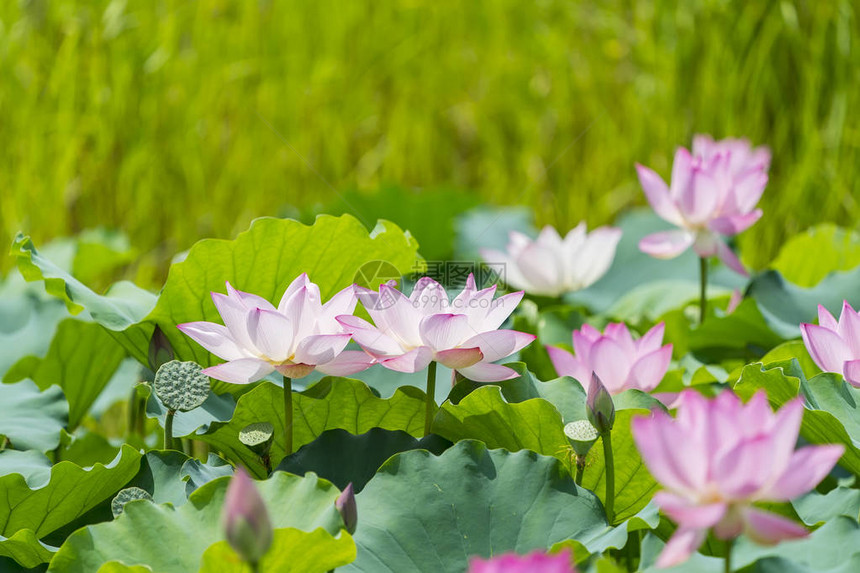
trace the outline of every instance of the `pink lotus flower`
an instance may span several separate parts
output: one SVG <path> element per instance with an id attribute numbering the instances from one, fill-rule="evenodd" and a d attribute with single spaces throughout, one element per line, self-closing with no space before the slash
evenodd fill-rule
<path id="1" fill-rule="evenodd" d="M 731 139 L 715 142 L 708 136 L 695 136 L 692 154 L 684 148 L 679 148 L 675 154 L 670 187 L 652 170 L 641 165 L 636 166 L 640 182 L 651 206 L 660 217 L 681 229 L 655 233 L 644 237 L 639 244 L 641 251 L 658 258 L 673 258 L 692 246 L 700 257 L 718 256 L 728 266 L 742 275 L 747 274 L 741 263 L 722 238 L 740 233 L 756 222 L 762 215 L 761 210 L 755 208 L 767 183 L 770 155 L 766 148 L 751 148 L 747 141 Z"/>
<path id="2" fill-rule="evenodd" d="M 575 573 L 575 569 L 571 565 L 571 553 L 568 548 L 556 554 L 548 554 L 540 551 L 536 551 L 524 556 L 509 553 L 486 559 L 475 557 L 470 559 L 468 573 Z"/>
<path id="3" fill-rule="evenodd" d="M 273 529 L 263 500 L 245 469 L 239 467 L 232 477 L 226 493 L 222 513 L 222 518 L 228 542 L 245 561 L 251 563 L 258 563 L 268 550 L 273 540 Z"/>
<path id="4" fill-rule="evenodd" d="M 610 394 L 614 395 L 629 389 L 638 389 L 648 393 L 659 384 L 666 373 L 672 354 L 672 344 L 662 345 L 665 323 L 657 324 L 640 338 L 635 341 L 624 323 L 612 323 L 606 326 L 604 334 L 587 324 L 572 334 L 574 355 L 560 348 L 550 346 L 546 347 L 552 362 L 559 376 L 571 376 L 580 382 L 588 393 L 593 373 L 597 374 Z"/>
<path id="5" fill-rule="evenodd" d="M 177 325 L 179 329 L 206 349 L 227 362 L 203 370 L 205 374 L 215 379 L 237 384 L 245 384 L 257 381 L 275 371 L 290 378 L 302 378 L 316 369 L 331 375 L 348 375 L 368 368 L 373 360 L 361 351 L 343 351 L 350 338 L 334 317 L 353 312 L 357 300 L 351 286 L 337 293 L 326 304 L 321 304 L 319 287 L 302 274 L 293 281 L 286 290 L 277 308 L 259 296 L 239 291 L 227 283 L 227 295 L 212 292 L 212 299 L 225 325 L 201 321 Z"/>
<path id="6" fill-rule="evenodd" d="M 840 317 L 838 322 L 829 311 L 822 306 L 818 306 L 819 325 L 804 323 L 800 326 L 802 337 L 806 347 L 817 366 L 824 371 L 841 373 L 852 386 L 860 388 L 860 314 L 854 310 L 848 302 L 844 301 Z"/>
<path id="7" fill-rule="evenodd" d="M 680 525 L 657 560 L 657 567 L 666 567 L 682 563 L 702 544 L 710 528 L 719 539 L 732 539 L 744 533 L 757 543 L 774 544 L 782 540 L 805 537 L 808 533 L 804 527 L 785 518 L 756 508 L 753 504 L 760 501 L 786 502 L 811 490 L 828 474 L 845 449 L 840 445 L 810 446 L 794 450 L 804 409 L 801 399 L 790 401 L 776 413 L 771 411 L 765 392 L 759 392 L 745 405 L 730 390 L 709 401 L 693 389 L 682 392 L 676 420 L 660 410 L 647 417 L 634 418 L 632 426 L 635 442 L 649 471 L 667 490 L 656 493 L 654 500 L 664 513 Z"/>
<path id="8" fill-rule="evenodd" d="M 427 277 L 421 278 L 416 284 L 409 298 L 390 284 L 382 284 L 378 292 L 356 286 L 357 295 L 376 325 L 350 315 L 336 317 L 361 347 L 385 367 L 400 372 L 416 372 L 425 369 L 431 361 L 436 361 L 461 373 L 469 379 L 481 382 L 492 382 L 513 378 L 519 375 L 511 368 L 492 363 L 518 351 L 535 339 L 534 335 L 511 330 L 497 330 L 514 310 L 523 296 L 522 292 L 513 293 L 494 299 L 495 286 L 480 290 L 476 289 L 474 278 L 470 275 L 464 290 L 451 301 L 442 285 Z"/>
<path id="9" fill-rule="evenodd" d="M 490 249 L 481 249 L 481 254 L 487 264 L 505 264 L 505 283 L 535 295 L 554 296 L 586 288 L 602 277 L 608 270 L 615 256 L 616 248 L 622 233 L 620 229 L 601 226 L 588 234 L 584 221 L 568 233 L 563 239 L 552 226 L 545 226 L 535 241 L 516 230 L 510 233 L 506 252 Z"/>

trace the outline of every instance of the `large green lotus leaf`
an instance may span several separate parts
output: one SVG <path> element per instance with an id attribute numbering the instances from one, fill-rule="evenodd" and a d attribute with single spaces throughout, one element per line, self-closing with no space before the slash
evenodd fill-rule
<path id="1" fill-rule="evenodd" d="M 42 391 L 55 384 L 62 389 L 69 404 L 69 429 L 76 428 L 93 403 L 111 379 L 125 355 L 125 351 L 103 327 L 98 324 L 69 318 L 60 323 L 47 354 L 44 358 L 31 357 L 14 365 L 4 377 L 4 382 L 13 382 L 27 377 L 32 379 Z"/>
<path id="2" fill-rule="evenodd" d="M 214 454 L 210 454 L 205 463 L 195 458 L 191 458 L 183 453 L 172 450 L 151 450 L 143 456 L 138 474 L 126 487 L 138 487 L 150 493 L 155 503 L 170 503 L 177 507 L 183 505 L 192 492 L 208 482 L 223 476 L 233 475 L 233 467 Z"/>
<path id="3" fill-rule="evenodd" d="M 212 545 L 223 539 L 221 513 L 229 478 L 224 477 L 209 482 L 191 494 L 187 503 L 178 508 L 168 504 L 160 505 L 143 501 L 129 503 L 117 519 L 78 530 L 67 539 L 51 562 L 49 572 L 88 573 L 98 570 L 104 564 L 116 561 L 127 567 L 145 565 L 160 573 L 183 573 L 198 571 L 204 552 Z M 274 528 L 294 527 L 306 532 L 321 528 L 335 535 L 344 524 L 333 505 L 340 492 L 328 482 L 310 474 L 300 477 L 277 471 L 270 479 L 255 484 L 269 509 L 270 519 Z M 109 568 L 104 570 L 123 571 L 123 568 Z"/>
<path id="4" fill-rule="evenodd" d="M 801 287 L 813 287 L 832 272 L 849 270 L 860 265 L 860 236 L 856 231 L 839 227 L 831 223 L 824 223 L 812 227 L 790 238 L 785 242 L 776 258 L 771 264 L 771 268 L 780 272 L 785 279 Z"/>
<path id="5" fill-rule="evenodd" d="M 611 439 L 615 473 L 615 512 L 614 523 L 620 523 L 634 516 L 646 506 L 658 489 L 658 485 L 645 466 L 633 439 L 631 429 L 631 420 L 636 416 L 649 415 L 649 410 L 626 409 L 617 411 Z M 597 494 L 601 499 L 605 499 L 605 461 L 602 442 L 598 439 L 587 456 L 582 485 Z"/>
<path id="6" fill-rule="evenodd" d="M 843 383 L 840 376 L 824 373 L 807 381 L 797 361 L 793 359 L 788 362 L 777 362 L 765 366 L 759 363 L 746 366 L 734 387 L 735 392 L 746 399 L 759 390 L 765 390 L 772 406 L 777 408 L 799 395 L 803 396 L 806 406 L 800 431 L 801 436 L 813 444 L 837 443 L 845 445 L 845 452 L 840 461 L 841 466 L 860 476 L 860 414 L 857 410 L 858 391 Z"/>
<path id="7" fill-rule="evenodd" d="M 59 444 L 61 431 L 66 425 L 68 418 L 68 405 L 62 391 L 56 386 L 40 392 L 35 383 L 28 379 L 14 384 L 0 384 L 0 434 L 6 436 L 14 448 L 22 450 L 32 449 L 44 452 L 53 449 Z"/>
<path id="8" fill-rule="evenodd" d="M 310 532 L 306 532 L 293 528 L 274 529 L 272 546 L 259 563 L 259 573 L 323 573 L 353 562 L 356 556 L 356 547 L 350 535 L 344 529 L 336 537 L 320 528 Z M 254 573 L 248 564 L 244 563 L 226 541 L 221 541 L 210 547 L 203 555 L 200 573 Z"/>
<path id="9" fill-rule="evenodd" d="M 65 302 L 69 311 L 76 315 L 86 308 L 92 319 L 113 332 L 117 338 L 141 363 L 145 363 L 151 327 L 148 332 L 136 327 L 155 306 L 156 296 L 126 281 L 114 284 L 105 295 L 99 295 L 59 266 L 38 252 L 29 237 L 19 233 L 14 240 L 11 253 L 16 256 L 18 269 L 27 281 L 43 281 L 47 292 Z"/>
<path id="10" fill-rule="evenodd" d="M 487 556 L 512 551 L 524 553 L 537 549 L 545 549 L 563 540 L 576 539 L 593 551 L 605 549 L 605 540 L 597 539 L 609 529 L 600 503 L 593 494 L 577 486 L 557 459 L 525 451 L 513 453 L 502 450 L 490 450 L 482 443 L 470 440 L 458 443 L 438 457 L 422 449 L 398 454 L 385 463 L 357 497 L 358 525 L 354 538 L 359 551 L 356 561 L 338 570 L 344 573 L 357 571 L 377 573 L 413 571 L 418 572 L 463 572 L 470 556 Z"/>
<path id="11" fill-rule="evenodd" d="M 312 442 L 303 446 L 295 453 L 283 459 L 276 469 L 299 475 L 312 471 L 321 477 L 330 481 L 340 489 L 344 489 L 348 483 L 352 483 L 356 492 L 360 492 L 384 462 L 396 453 L 417 449 L 426 449 L 437 455 L 450 446 L 450 442 L 433 434 L 427 437 L 418 439 L 403 431 L 385 430 L 381 428 L 373 428 L 360 435 L 355 435 L 341 429 L 328 430 L 322 433 Z"/>
<path id="12" fill-rule="evenodd" d="M 814 287 L 806 288 L 795 285 L 788 281 L 776 271 L 771 270 L 756 276 L 750 284 L 747 294 L 755 299 L 761 311 L 774 331 L 787 339 L 799 337 L 799 324 L 817 322 L 817 310 L 819 303 L 838 316 L 844 299 L 857 308 L 860 303 L 860 267 L 853 270 L 831 273 Z"/>
<path id="13" fill-rule="evenodd" d="M 57 548 L 40 541 L 31 530 L 25 529 L 17 532 L 9 538 L 0 535 L 0 558 L 5 557 L 15 561 L 17 565 L 26 569 L 34 568 L 44 563 L 48 563 L 57 550 Z M 14 571 L 18 570 L 13 563 L 4 567 L 3 559 L 0 559 L 0 571 Z"/>
<path id="14" fill-rule="evenodd" d="M 556 408 L 544 399 L 536 398 L 517 403 L 510 403 L 505 400 L 499 387 L 495 385 L 487 385 L 471 392 L 456 404 L 445 402 L 438 411 L 433 422 L 432 431 L 453 442 L 469 439 L 479 440 L 491 448 L 502 448 L 513 452 L 525 449 L 545 455 L 557 457 L 570 469 L 570 448 L 563 431 L 563 424 L 561 416 Z"/>
<path id="15" fill-rule="evenodd" d="M 232 394 L 225 393 L 220 395 L 211 391 L 205 401 L 198 407 L 187 412 L 176 412 L 174 420 L 173 431 L 173 436 L 184 436 L 200 431 L 206 431 L 213 423 L 229 421 L 232 416 L 236 405 L 236 401 Z M 166 420 L 167 409 L 154 393 L 151 393 L 147 399 L 146 406 L 146 417 L 158 419 L 160 425 L 164 427 Z"/>
<path id="16" fill-rule="evenodd" d="M 0 476 L 0 522 L 4 524 L 0 534 L 0 554 L 21 560 L 21 565 L 33 567 L 37 558 L 45 562 L 51 557 L 47 553 L 55 549 L 38 540 L 82 516 L 121 489 L 136 474 L 141 455 L 129 446 L 124 446 L 120 455 L 108 465 L 97 464 L 91 468 L 82 468 L 70 462 L 60 462 L 51 468 L 49 481 L 45 482 L 43 472 L 34 475 L 32 467 L 24 469 L 26 476 L 16 472 Z M 38 479 L 35 490 L 29 485 Z"/>
<path id="17" fill-rule="evenodd" d="M 375 427 L 391 430 L 401 430 L 417 437 L 423 434 L 425 403 L 425 394 L 416 388 L 408 386 L 398 389 L 390 399 L 380 399 L 361 381 L 346 378 L 326 377 L 302 392 L 293 392 L 293 446 L 295 450 L 312 441 L 324 431 L 339 428 L 354 434 L 362 434 Z M 239 398 L 232 419 L 228 422 L 213 422 L 205 433 L 194 434 L 193 438 L 208 442 L 234 462 L 240 462 L 258 477 L 266 474 L 259 457 L 238 441 L 238 432 L 250 423 L 269 422 L 274 426 L 275 432 L 270 454 L 273 465 L 277 465 L 285 454 L 283 431 L 283 388 L 269 382 L 264 382 Z"/>
<path id="18" fill-rule="evenodd" d="M 691 249 L 673 259 L 665 260 L 653 258 L 642 253 L 637 244 L 646 234 L 666 230 L 671 227 L 647 209 L 632 211 L 620 218 L 616 226 L 623 231 L 612 266 L 604 277 L 588 288 L 568 296 L 569 300 L 587 306 L 595 312 L 636 324 L 644 320 L 652 322 L 665 313 L 697 299 L 699 295 L 699 259 Z M 726 267 L 714 263 L 711 267 L 708 296 L 712 298 L 730 293 L 733 288 L 744 288 L 746 280 Z"/>
<path id="19" fill-rule="evenodd" d="M 0 477 L 13 473 L 23 476 L 27 485 L 31 489 L 37 489 L 50 482 L 52 463 L 43 453 L 32 450 L 22 451 L 6 449 L 0 452 Z"/>
<path id="20" fill-rule="evenodd" d="M 37 285 L 29 285 L 16 273 L 10 273 L 8 277 L 0 282 L 0 378 L 17 360 L 30 355 L 43 356 L 47 351 L 54 332 L 59 321 L 68 316 L 68 312 L 62 302 L 37 291 Z"/>
<path id="21" fill-rule="evenodd" d="M 790 502 L 798 516 L 808 525 L 814 526 L 826 522 L 840 514 L 856 520 L 860 514 L 860 490 L 843 486 L 838 486 L 824 495 L 814 490 Z"/>

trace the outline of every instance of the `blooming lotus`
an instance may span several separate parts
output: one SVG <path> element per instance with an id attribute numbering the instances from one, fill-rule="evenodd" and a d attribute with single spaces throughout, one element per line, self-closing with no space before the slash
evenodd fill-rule
<path id="1" fill-rule="evenodd" d="M 481 254 L 487 264 L 504 264 L 505 274 L 504 279 L 509 285 L 535 295 L 554 296 L 586 288 L 602 277 L 608 270 L 615 256 L 616 248 L 622 233 L 619 228 L 600 227 L 588 233 L 584 221 L 562 238 L 556 229 L 546 225 L 535 240 L 514 230 L 510 234 L 506 252 L 490 249 L 482 249 Z"/>
<path id="2" fill-rule="evenodd" d="M 228 542 L 239 555 L 248 563 L 258 563 L 268 550 L 273 540 L 273 530 L 266 507 L 252 480 L 243 468 L 239 467 L 232 477 L 225 495 L 222 518 Z"/>
<path id="3" fill-rule="evenodd" d="M 419 279 L 409 298 L 390 284 L 381 285 L 378 292 L 356 286 L 357 295 L 376 325 L 351 315 L 336 317 L 359 345 L 383 366 L 392 370 L 411 373 L 424 370 L 433 360 L 458 371 L 468 378 L 480 382 L 492 382 L 513 378 L 518 375 L 513 369 L 493 363 L 518 351 L 534 340 L 534 335 L 499 328 L 513 311 L 523 296 L 522 292 L 511 293 L 494 299 L 495 285 L 478 291 L 473 275 L 469 275 L 465 289 L 452 300 L 439 282 L 426 277 Z"/>
<path id="4" fill-rule="evenodd" d="M 353 312 L 357 301 L 351 286 L 337 293 L 326 303 L 322 305 L 319 288 L 303 273 L 293 281 L 286 290 L 277 308 L 260 296 L 236 290 L 227 282 L 227 294 L 212 293 L 212 299 L 225 325 L 202 321 L 179 324 L 179 329 L 209 351 L 227 362 L 205 369 L 204 373 L 213 378 L 231 383 L 245 384 L 257 381 L 275 371 L 289 378 L 301 378 L 316 369 L 330 375 L 348 375 L 366 369 L 373 361 L 361 351 L 343 351 L 350 338 L 334 317 Z"/>
<path id="5" fill-rule="evenodd" d="M 649 471 L 665 489 L 655 495 L 654 500 L 664 513 L 680 525 L 657 560 L 658 567 L 671 566 L 685 561 L 703 542 L 709 529 L 720 539 L 729 540 L 743 533 L 757 543 L 770 544 L 807 535 L 807 529 L 793 521 L 755 507 L 754 502 L 785 502 L 810 491 L 828 474 L 844 451 L 841 445 L 809 446 L 794 451 L 804 407 L 800 398 L 788 402 L 776 414 L 771 410 L 765 392 L 759 392 L 745 405 L 730 390 L 709 401 L 694 390 L 685 390 L 679 399 L 677 418 L 673 419 L 663 411 L 656 411 L 649 417 L 634 417 L 632 428 L 635 442 Z"/>
<path id="6" fill-rule="evenodd" d="M 468 573 L 575 573 L 575 569 L 571 565 L 571 551 L 567 549 L 556 554 L 547 554 L 541 551 L 536 551 L 523 556 L 512 553 L 504 554 L 484 560 L 480 558 L 474 557 L 470 560 Z"/>
<path id="7" fill-rule="evenodd" d="M 610 394 L 614 395 L 629 389 L 638 389 L 648 393 L 659 384 L 667 371 L 672 353 L 672 344 L 662 345 L 665 325 L 661 323 L 655 326 L 639 339 L 634 340 L 626 325 L 622 323 L 610 323 L 603 333 L 587 324 L 572 334 L 574 355 L 560 348 L 547 346 L 547 350 L 558 375 L 572 377 L 579 381 L 588 393 L 593 373 L 598 376 Z"/>
<path id="8" fill-rule="evenodd" d="M 844 301 L 842 311 L 838 322 L 823 305 L 818 307 L 819 325 L 803 323 L 800 327 L 803 340 L 808 351 L 818 367 L 825 371 L 843 374 L 845 380 L 855 387 L 860 387 L 860 314 L 854 310 L 848 302 Z"/>
<path id="9" fill-rule="evenodd" d="M 756 206 L 767 183 L 770 155 L 766 148 L 751 148 L 747 141 L 734 139 L 715 142 L 708 136 L 698 136 L 694 139 L 693 154 L 683 148 L 678 149 L 674 158 L 670 186 L 652 170 L 641 165 L 636 166 L 640 182 L 651 206 L 659 217 L 681 229 L 650 234 L 641 240 L 638 247 L 644 252 L 658 258 L 673 258 L 692 246 L 698 255 L 703 258 L 717 255 L 727 265 L 740 274 L 747 274 L 741 263 L 722 238 L 740 233 L 756 222 L 763 214 Z"/>

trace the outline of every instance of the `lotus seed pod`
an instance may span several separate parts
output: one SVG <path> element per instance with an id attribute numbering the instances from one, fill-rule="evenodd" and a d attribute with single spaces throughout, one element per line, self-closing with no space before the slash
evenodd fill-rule
<path id="1" fill-rule="evenodd" d="M 202 367 L 194 362 L 182 362 L 174 360 L 162 365 L 157 371 L 154 381 L 154 389 L 157 396 L 168 409 L 184 412 L 190 411 L 202 405 L 209 395 L 210 385 L 209 378 L 202 371 Z"/>
<path id="2" fill-rule="evenodd" d="M 586 420 L 581 420 L 569 423 L 564 426 L 564 432 L 569 442 L 577 456 L 585 456 L 599 437 L 599 434 L 592 424 Z"/>
<path id="3" fill-rule="evenodd" d="M 138 500 L 154 501 L 152 497 L 147 491 L 137 487 L 130 487 L 120 491 L 113 499 L 111 502 L 111 510 L 115 519 L 123 512 L 125 504 L 131 501 Z"/>
<path id="4" fill-rule="evenodd" d="M 274 428 L 272 424 L 267 422 L 259 422 L 250 424 L 242 429 L 239 433 L 239 441 L 258 455 L 262 457 L 268 454 L 274 435 Z"/>

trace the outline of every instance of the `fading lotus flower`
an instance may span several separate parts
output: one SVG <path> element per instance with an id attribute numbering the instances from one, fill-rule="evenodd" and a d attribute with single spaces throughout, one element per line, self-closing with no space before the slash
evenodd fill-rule
<path id="1" fill-rule="evenodd" d="M 209 351 L 228 362 L 205 369 L 204 373 L 212 378 L 236 384 L 245 384 L 257 381 L 276 371 L 289 378 L 302 378 L 316 369 L 331 375 L 349 375 L 368 368 L 372 363 L 371 358 L 361 351 L 343 351 L 350 338 L 334 317 L 353 312 L 357 300 L 351 286 L 337 293 L 326 303 L 322 305 L 319 288 L 303 273 L 292 282 L 286 290 L 277 308 L 259 296 L 239 291 L 227 283 L 227 295 L 212 292 L 212 299 L 225 325 L 202 321 L 180 324 L 179 329 Z"/>
<path id="2" fill-rule="evenodd" d="M 248 563 L 258 563 L 272 545 L 273 531 L 266 507 L 252 480 L 241 466 L 235 471 L 226 492 L 222 515 L 227 541 L 236 552 Z"/>
<path id="3" fill-rule="evenodd" d="M 700 257 L 718 256 L 729 267 L 743 275 L 748 274 L 738 259 L 721 237 L 737 235 L 761 218 L 762 211 L 755 208 L 767 183 L 770 154 L 765 147 L 752 149 L 746 140 L 724 140 L 716 143 L 708 136 L 695 136 L 692 154 L 684 148 L 678 148 L 674 159 L 670 187 L 652 169 L 636 164 L 639 179 L 650 205 L 661 218 L 677 226 L 680 230 L 660 232 L 645 236 L 638 245 L 642 251 L 657 258 L 674 258 L 691 246 Z"/>
<path id="4" fill-rule="evenodd" d="M 841 373 L 852 386 L 860 388 L 860 314 L 854 310 L 848 302 L 844 300 L 842 311 L 838 322 L 827 309 L 818 305 L 819 325 L 804 323 L 800 325 L 803 340 L 806 347 L 817 366 L 827 372 Z"/>
<path id="5" fill-rule="evenodd" d="M 432 361 L 436 361 L 475 381 L 492 382 L 514 378 L 519 375 L 513 369 L 493 363 L 518 351 L 535 339 L 534 335 L 511 330 L 499 330 L 500 326 L 514 310 L 523 296 L 521 291 L 494 299 L 495 285 L 478 291 L 473 277 L 470 273 L 465 289 L 452 300 L 441 285 L 428 277 L 420 278 L 408 298 L 391 284 L 382 284 L 378 292 L 355 286 L 358 296 L 374 322 L 375 326 L 360 318 L 349 315 L 336 317 L 359 345 L 383 366 L 392 370 L 411 373 L 423 370 Z"/>
<path id="6" fill-rule="evenodd" d="M 586 392 L 590 391 L 592 372 L 598 376 L 610 394 L 615 395 L 631 388 L 649 392 L 659 384 L 667 371 L 672 353 L 672 344 L 661 346 L 665 327 L 663 323 L 659 323 L 635 341 L 624 323 L 612 323 L 606 326 L 604 334 L 587 324 L 572 334 L 575 356 L 563 349 L 551 346 L 546 347 L 553 364 L 559 376 L 571 376 L 583 384 Z"/>
<path id="7" fill-rule="evenodd" d="M 512 553 L 508 553 L 487 559 L 476 557 L 470 559 L 468 573 L 575 573 L 575 569 L 571 565 L 571 558 L 572 554 L 569 548 L 555 554 L 548 554 L 541 551 L 536 551 L 523 556 Z"/>
<path id="8" fill-rule="evenodd" d="M 657 567 L 666 567 L 682 563 L 702 544 L 709 529 L 720 539 L 728 540 L 744 534 L 759 544 L 774 544 L 782 540 L 804 537 L 808 534 L 806 528 L 788 519 L 754 507 L 753 503 L 763 501 L 780 502 L 789 501 L 811 490 L 828 474 L 845 449 L 840 445 L 809 446 L 794 450 L 804 409 L 801 399 L 792 400 L 775 413 L 771 410 L 765 392 L 759 392 L 745 405 L 730 390 L 709 401 L 693 389 L 682 392 L 676 420 L 660 410 L 647 417 L 633 418 L 632 429 L 636 444 L 649 471 L 666 490 L 655 494 L 654 501 L 679 526 L 658 559 Z"/>
<path id="9" fill-rule="evenodd" d="M 599 227 L 588 234 L 584 221 L 562 238 L 556 229 L 546 225 L 535 240 L 514 230 L 510 234 L 506 252 L 490 249 L 481 249 L 481 255 L 488 264 L 503 264 L 505 269 L 505 281 L 515 288 L 524 290 L 530 294 L 553 297 L 586 288 L 602 277 L 608 270 L 615 256 L 616 248 L 622 233 L 620 229 L 608 227 Z"/>

